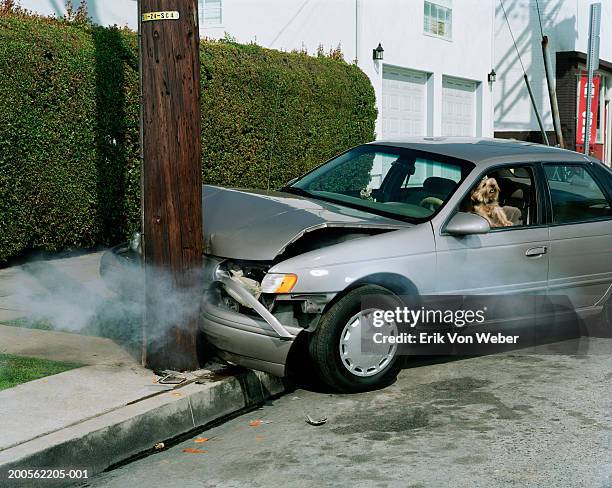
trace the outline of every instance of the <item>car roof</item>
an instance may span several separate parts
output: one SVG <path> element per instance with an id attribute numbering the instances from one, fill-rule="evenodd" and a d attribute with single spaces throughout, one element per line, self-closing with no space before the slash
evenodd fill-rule
<path id="1" fill-rule="evenodd" d="M 583 154 L 555 147 L 510 139 L 485 138 L 448 137 L 422 137 L 414 138 L 379 140 L 369 143 L 373 145 L 385 145 L 434 153 L 466 160 L 478 165 L 488 163 L 511 162 L 552 161 L 588 162 L 593 160 Z"/>

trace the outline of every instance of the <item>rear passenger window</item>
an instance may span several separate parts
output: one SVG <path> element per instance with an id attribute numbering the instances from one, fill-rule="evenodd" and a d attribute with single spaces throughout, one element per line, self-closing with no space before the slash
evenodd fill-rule
<path id="1" fill-rule="evenodd" d="M 593 220 L 612 216 L 611 207 L 603 192 L 586 168 L 579 165 L 546 164 L 544 168 L 548 182 L 552 204 L 553 222 L 559 224 Z"/>

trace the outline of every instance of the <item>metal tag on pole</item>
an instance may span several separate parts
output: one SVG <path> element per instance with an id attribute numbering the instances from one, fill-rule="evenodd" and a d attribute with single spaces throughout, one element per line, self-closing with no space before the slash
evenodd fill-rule
<path id="1" fill-rule="evenodd" d="M 584 129 L 584 154 L 588 155 L 590 148 L 591 122 L 592 118 L 591 114 L 592 110 L 592 97 L 593 79 L 594 71 L 598 69 L 599 65 L 599 52 L 600 34 L 601 12 L 601 3 L 595 3 L 590 6 L 589 34 L 588 43 L 587 66 L 588 77 L 586 99 L 586 109 Z"/>

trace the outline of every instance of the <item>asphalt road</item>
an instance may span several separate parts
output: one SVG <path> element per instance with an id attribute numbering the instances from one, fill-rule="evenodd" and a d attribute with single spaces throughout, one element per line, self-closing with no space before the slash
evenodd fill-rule
<path id="1" fill-rule="evenodd" d="M 548 353 L 538 354 L 523 351 L 438 363 L 422 363 L 401 372 L 397 382 L 384 390 L 356 395 L 338 395 L 300 389 L 175 446 L 136 461 L 92 479 L 86 486 L 123 488 L 190 487 L 366 487 L 612 487 L 612 339 L 583 339 L 545 348 Z M 305 415 L 329 418 L 325 425 L 314 427 L 304 422 Z M 193 442 L 198 437 L 209 439 L 204 442 Z"/>

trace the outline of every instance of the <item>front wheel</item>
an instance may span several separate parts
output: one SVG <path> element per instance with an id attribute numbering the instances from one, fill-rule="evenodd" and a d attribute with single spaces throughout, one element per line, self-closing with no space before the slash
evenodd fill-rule
<path id="1" fill-rule="evenodd" d="M 312 362 L 322 380 L 334 389 L 344 392 L 355 392 L 371 390 L 390 384 L 395 378 L 401 367 L 396 344 L 382 344 L 368 343 L 367 350 L 363 351 L 362 337 L 363 327 L 360 321 L 377 310 L 393 310 L 401 305 L 397 296 L 385 288 L 373 285 L 365 285 L 349 292 L 325 312 L 309 342 L 309 351 Z M 395 324 L 386 324 L 385 335 L 397 335 L 397 328 Z M 368 309 L 362 309 L 362 300 L 367 297 Z"/>

